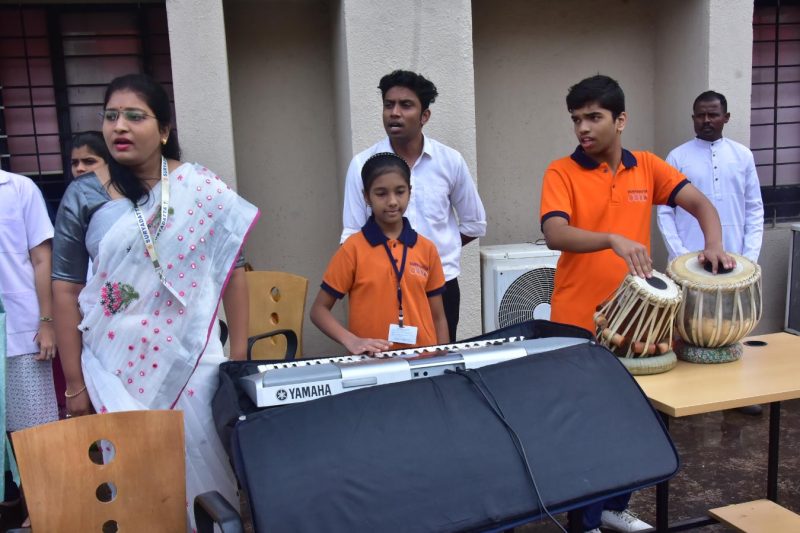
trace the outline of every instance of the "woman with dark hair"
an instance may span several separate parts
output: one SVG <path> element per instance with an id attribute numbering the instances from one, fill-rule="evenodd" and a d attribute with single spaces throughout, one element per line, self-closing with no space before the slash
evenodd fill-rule
<path id="1" fill-rule="evenodd" d="M 101 131 L 85 131 L 75 133 L 71 140 L 70 162 L 72 177 L 76 178 L 90 172 L 98 173 L 99 169 L 107 167 L 108 163 L 111 158 L 102 135 Z M 66 399 L 62 396 L 66 389 L 66 385 L 60 362 L 60 358 L 57 354 L 53 364 L 53 378 L 58 405 L 59 417 L 63 417 L 66 411 Z M 87 279 L 91 276 L 93 269 L 90 260 L 87 272 Z"/>
<path id="2" fill-rule="evenodd" d="M 104 94 L 103 135 L 111 156 L 108 170 L 82 176 L 69 185 L 58 213 L 54 246 L 53 284 L 57 340 L 67 384 L 67 416 L 141 409 L 180 409 L 184 412 L 188 502 L 204 491 L 221 489 L 232 505 L 238 505 L 235 480 L 215 429 L 209 405 L 216 388 L 218 367 L 224 358 L 217 328 L 217 306 L 222 298 L 230 328 L 232 359 L 245 358 L 248 301 L 241 249 L 259 211 L 232 191 L 218 176 L 198 164 L 182 163 L 176 134 L 171 128 L 171 107 L 165 90 L 146 75 L 128 75 L 113 80 Z M 86 283 L 86 265 L 91 256 L 95 275 Z"/>
<path id="3" fill-rule="evenodd" d="M 98 131 L 86 131 L 73 134 L 71 145 L 71 170 L 74 179 L 89 172 L 94 172 L 99 168 L 107 165 L 111 158 L 105 143 L 102 133 Z"/>

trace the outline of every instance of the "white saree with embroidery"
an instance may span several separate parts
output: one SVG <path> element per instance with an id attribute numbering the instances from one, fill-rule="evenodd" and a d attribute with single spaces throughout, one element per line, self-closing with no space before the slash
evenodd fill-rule
<path id="1" fill-rule="evenodd" d="M 102 239 L 94 263 L 95 274 L 80 293 L 79 303 L 83 318 L 79 328 L 83 331 L 82 369 L 92 403 L 98 413 L 146 409 L 181 409 L 184 415 L 187 477 L 187 511 L 193 528 L 192 503 L 196 494 L 217 489 L 238 509 L 236 482 L 215 428 L 211 413 L 211 401 L 218 383 L 218 365 L 225 360 L 218 332 L 216 316 L 219 303 L 247 235 L 258 218 L 258 210 L 231 190 L 212 172 L 198 165 L 185 163 L 169 174 L 169 213 L 166 224 L 154 245 L 169 289 L 160 279 L 146 250 L 131 203 Z M 150 192 L 156 199 L 143 212 L 153 235 L 160 220 L 161 189 L 159 185 Z"/>

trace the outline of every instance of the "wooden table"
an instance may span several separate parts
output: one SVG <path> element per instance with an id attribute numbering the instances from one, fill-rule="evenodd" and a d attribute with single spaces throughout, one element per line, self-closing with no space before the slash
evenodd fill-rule
<path id="1" fill-rule="evenodd" d="M 777 481 L 780 417 L 780 401 L 800 398 L 800 337 L 785 332 L 745 338 L 744 342 L 765 342 L 764 347 L 745 344 L 742 358 L 735 362 L 719 364 L 696 364 L 679 361 L 675 368 L 665 373 L 645 376 L 636 376 L 637 381 L 656 409 L 661 412 L 665 425 L 669 428 L 669 417 L 681 417 L 770 402 L 767 483 L 767 499 L 777 502 Z M 656 516 L 656 531 L 678 531 L 712 523 L 713 519 L 706 518 L 686 520 L 670 525 L 668 521 L 668 481 L 657 485 Z"/>

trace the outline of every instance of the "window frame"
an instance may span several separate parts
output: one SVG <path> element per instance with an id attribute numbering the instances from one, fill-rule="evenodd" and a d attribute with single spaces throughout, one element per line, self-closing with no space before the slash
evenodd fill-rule
<path id="1" fill-rule="evenodd" d="M 755 155 L 761 152 L 771 152 L 772 158 L 770 163 L 756 163 L 757 168 L 772 167 L 772 185 L 761 185 L 762 198 L 764 203 L 765 221 L 775 223 L 800 219 L 800 172 L 796 175 L 797 183 L 785 185 L 778 185 L 778 167 L 785 165 L 800 165 L 800 159 L 789 161 L 778 161 L 778 150 L 800 150 L 800 146 L 780 146 L 778 140 L 778 126 L 800 125 L 800 121 L 779 121 L 780 109 L 800 109 L 800 105 L 778 106 L 779 93 L 778 88 L 783 83 L 798 83 L 800 80 L 780 80 L 781 68 L 799 68 L 800 63 L 781 65 L 779 56 L 780 44 L 786 42 L 798 42 L 800 39 L 781 39 L 780 27 L 792 25 L 800 28 L 800 22 L 780 22 L 781 7 L 800 5 L 799 0 L 754 0 L 753 28 L 754 29 L 753 42 L 754 50 L 757 44 L 774 43 L 774 63 L 770 65 L 752 65 L 752 70 L 772 69 L 772 79 L 768 81 L 751 81 L 751 87 L 770 85 L 774 88 L 772 105 L 768 106 L 754 107 L 751 101 L 751 111 L 761 111 L 772 110 L 771 122 L 751 123 L 751 132 L 754 127 L 772 126 L 772 142 L 770 147 L 750 148 Z M 758 8 L 775 8 L 775 19 L 771 22 L 756 22 Z M 774 28 L 774 39 L 755 39 L 755 30 L 755 28 Z"/>
<path id="2" fill-rule="evenodd" d="M 41 188 L 50 209 L 55 212 L 66 187 L 72 180 L 70 165 L 70 155 L 72 132 L 72 110 L 79 107 L 92 106 L 102 106 L 102 102 L 70 103 L 68 93 L 70 89 L 85 87 L 105 87 L 110 79 L 104 83 L 67 84 L 67 61 L 77 57 L 86 59 L 116 57 L 135 57 L 139 64 L 139 71 L 155 76 L 157 59 L 166 57 L 169 65 L 171 56 L 167 29 L 158 27 L 157 22 L 148 20 L 152 10 L 164 11 L 156 14 L 166 19 L 166 3 L 162 0 L 154 2 L 111 4 L 29 4 L 0 5 L 0 16 L 15 16 L 22 23 L 24 11 L 44 11 L 46 30 L 46 35 L 32 38 L 47 37 L 54 103 L 36 104 L 32 93 L 34 89 L 48 86 L 35 86 L 30 83 L 30 60 L 36 57 L 25 48 L 25 54 L 14 58 L 24 59 L 28 73 L 28 85 L 6 85 L 5 89 L 28 89 L 28 105 L 10 106 L 6 108 L 30 108 L 32 118 L 35 109 L 43 107 L 55 107 L 58 140 L 62 171 L 42 171 L 40 156 L 57 154 L 40 150 L 36 129 L 36 121 L 33 119 L 33 133 L 16 135 L 18 137 L 34 137 L 34 153 L 10 153 L 4 113 L 3 87 L 0 87 L 0 169 L 11 172 L 11 157 L 36 156 L 38 172 L 21 172 L 32 179 Z M 76 38 L 62 33 L 61 18 L 65 15 L 88 12 L 95 13 L 128 13 L 135 18 L 136 33 L 89 33 L 84 38 L 93 39 L 135 37 L 140 45 L 138 53 L 108 54 L 98 53 L 66 55 L 64 49 L 64 38 Z M 165 38 L 167 42 L 167 52 L 154 51 L 151 46 L 152 38 Z M 22 36 L 0 36 L 0 42 L 31 38 L 25 35 L 25 25 L 22 24 Z M 172 79 L 170 66 L 170 79 L 156 79 L 171 92 Z M 98 119 L 97 130 L 102 126 Z"/>

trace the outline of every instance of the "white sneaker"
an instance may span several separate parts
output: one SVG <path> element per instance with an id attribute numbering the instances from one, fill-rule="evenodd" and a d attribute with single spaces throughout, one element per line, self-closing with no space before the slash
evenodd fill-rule
<path id="1" fill-rule="evenodd" d="M 641 531 L 651 529 L 652 526 L 641 520 L 635 515 L 628 510 L 620 511 L 614 511 L 604 510 L 601 515 L 601 526 L 618 532 L 627 533 Z"/>

